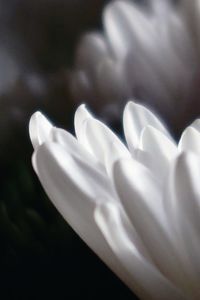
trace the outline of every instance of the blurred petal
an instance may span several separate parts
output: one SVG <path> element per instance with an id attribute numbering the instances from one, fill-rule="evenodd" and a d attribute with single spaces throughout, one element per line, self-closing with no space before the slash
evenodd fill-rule
<path id="1" fill-rule="evenodd" d="M 133 102 L 129 102 L 126 106 L 124 112 L 123 120 L 124 130 L 126 138 L 130 151 L 133 152 L 135 148 L 137 148 L 139 145 L 140 136 L 143 129 L 145 127 L 149 125 L 159 130 L 168 136 L 170 135 L 163 125 L 155 115 L 149 110 L 145 107 L 139 104 L 137 104 Z"/>

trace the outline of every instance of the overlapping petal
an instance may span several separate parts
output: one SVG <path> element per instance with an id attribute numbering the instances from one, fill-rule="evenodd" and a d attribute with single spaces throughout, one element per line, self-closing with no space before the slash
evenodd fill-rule
<path id="1" fill-rule="evenodd" d="M 200 191 L 199 187 L 200 169 L 200 161 L 199 154 L 200 144 L 199 121 L 197 120 L 184 131 L 178 145 L 173 140 L 166 128 L 153 113 L 141 105 L 131 102 L 125 107 L 124 120 L 124 128 L 129 150 L 112 131 L 88 112 L 85 106 L 80 106 L 77 110 L 75 116 L 75 124 L 76 138 L 68 132 L 51 125 L 45 117 L 37 113 L 30 119 L 30 134 L 35 150 L 33 156 L 33 166 L 47 194 L 62 215 L 82 238 L 116 274 L 142 299 L 163 299 L 197 300 L 200 296 L 198 280 L 200 271 L 199 256 L 200 241 L 199 237 L 200 223 Z"/>

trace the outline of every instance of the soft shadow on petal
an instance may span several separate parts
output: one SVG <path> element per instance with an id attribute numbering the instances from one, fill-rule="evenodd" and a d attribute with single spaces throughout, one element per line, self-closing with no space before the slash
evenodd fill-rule
<path id="1" fill-rule="evenodd" d="M 118 259 L 121 267 L 125 269 L 129 276 L 129 280 L 127 282 L 125 277 L 123 279 L 134 292 L 135 290 L 141 299 L 158 300 L 167 300 L 171 299 L 175 300 L 180 300 L 187 299 L 163 276 L 162 276 L 160 272 L 139 253 L 134 245 L 131 240 L 129 235 L 120 210 L 117 206 L 109 203 L 107 203 L 98 205 L 95 214 L 95 219 L 100 229 L 104 235 L 108 243 L 112 249 L 114 253 Z"/>
<path id="2" fill-rule="evenodd" d="M 170 179 L 170 197 L 166 203 L 168 216 L 170 218 L 174 233 L 174 243 L 176 246 L 178 254 L 178 258 L 181 262 L 186 279 L 185 283 L 183 284 L 182 288 L 191 298 L 196 300 L 200 298 L 199 285 L 200 266 L 199 259 L 200 237 L 199 239 L 200 223 L 199 221 L 200 217 L 200 187 L 199 183 L 200 173 L 200 159 L 196 154 L 190 153 L 181 153 L 172 169 Z"/>
<path id="3" fill-rule="evenodd" d="M 167 130 L 158 118 L 149 110 L 145 107 L 139 104 L 137 104 L 133 102 L 129 102 L 126 106 L 124 111 L 123 122 L 124 129 L 125 135 L 130 151 L 133 152 L 135 148 L 139 147 L 139 142 L 141 133 L 144 127 L 150 125 L 159 130 L 168 136 L 169 136 L 169 134 Z"/>
<path id="4" fill-rule="evenodd" d="M 141 238 L 154 262 L 163 274 L 175 282 L 177 278 L 181 278 L 182 276 L 180 265 L 177 261 L 177 254 L 173 246 L 172 242 L 168 233 L 169 229 L 169 225 L 165 214 L 162 196 L 162 189 L 156 179 L 152 175 L 150 171 L 141 164 L 131 159 L 121 159 L 115 164 L 113 173 L 115 185 L 117 192 L 126 212 Z"/>
<path id="5" fill-rule="evenodd" d="M 195 152 L 198 154 L 200 154 L 200 132 L 191 125 L 192 126 L 187 127 L 184 132 L 183 132 L 178 146 L 180 151 L 182 152 L 185 151 L 190 151 Z"/>

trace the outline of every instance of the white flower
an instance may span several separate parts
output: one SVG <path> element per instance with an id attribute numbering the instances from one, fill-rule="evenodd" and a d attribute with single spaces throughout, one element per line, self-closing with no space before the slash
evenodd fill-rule
<path id="1" fill-rule="evenodd" d="M 184 131 L 178 145 L 174 141 L 167 130 L 156 116 L 146 108 L 133 102 L 129 102 L 125 108 L 123 120 L 126 139 L 128 145 L 128 149 L 111 130 L 91 115 L 82 104 L 75 113 L 75 129 L 77 139 L 68 132 L 53 126 L 39 111 L 33 115 L 30 122 L 30 136 L 34 147 L 33 166 L 47 194 L 58 210 L 80 236 L 107 265 L 142 299 L 154 300 L 185 299 L 200 299 L 199 277 L 200 271 L 200 172 L 200 120 L 197 120 Z"/>
<path id="2" fill-rule="evenodd" d="M 199 15 L 199 0 L 181 0 L 176 4 L 171 0 L 154 0 L 137 2 L 125 0 L 117 0 L 107 4 L 103 14 L 103 33 L 94 32 L 84 35 L 80 40 L 75 58 L 75 67 L 70 76 L 70 82 L 72 93 L 77 100 L 81 103 L 86 100 L 105 116 L 105 113 L 118 115 L 128 98 L 134 97 L 156 109 L 174 129 L 183 128 L 193 116 L 197 114 L 197 106 L 199 109 L 199 77 L 200 69 L 199 48 L 200 44 Z"/>

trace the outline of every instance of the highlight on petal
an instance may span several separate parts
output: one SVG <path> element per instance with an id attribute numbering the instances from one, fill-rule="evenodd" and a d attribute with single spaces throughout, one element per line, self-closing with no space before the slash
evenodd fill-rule
<path id="1" fill-rule="evenodd" d="M 195 129 L 199 132 L 200 132 L 200 119 L 196 119 L 190 126 Z"/>
<path id="2" fill-rule="evenodd" d="M 179 142 L 179 144 L 178 146 L 180 151 L 190 151 L 195 152 L 198 154 L 200 154 L 200 133 L 196 128 L 195 130 L 195 126 L 194 126 L 190 125 L 192 126 L 187 127 L 183 133 Z"/>
<path id="3" fill-rule="evenodd" d="M 90 152 L 105 166 L 108 172 L 111 168 L 114 161 L 121 157 L 128 157 L 131 155 L 130 154 L 125 146 L 120 140 L 109 128 L 99 121 L 95 119 L 87 119 L 84 124 L 85 139 L 85 143 Z"/>
<path id="4" fill-rule="evenodd" d="M 74 122 L 76 136 L 80 143 L 85 143 L 85 134 L 83 125 L 86 120 L 94 117 L 92 117 L 92 116 L 86 108 L 86 106 L 85 104 L 81 104 L 77 109 L 75 113 Z"/>
<path id="5" fill-rule="evenodd" d="M 187 128 L 182 135 L 178 147 L 160 121 L 144 106 L 130 102 L 126 107 L 124 115 L 124 126 L 127 140 L 132 151 L 131 155 L 126 147 L 110 129 L 91 115 L 83 105 L 78 108 L 75 117 L 75 127 L 77 139 L 68 132 L 52 126 L 41 113 L 35 113 L 30 122 L 30 136 L 35 149 L 32 160 L 33 166 L 48 196 L 65 219 L 102 260 L 142 299 L 155 300 L 165 299 L 196 300 L 200 299 L 199 280 L 200 266 L 199 257 L 200 240 L 199 236 L 200 226 L 200 160 L 199 156 L 200 144 L 200 135 L 197 121 Z"/>
<path id="6" fill-rule="evenodd" d="M 146 126 L 142 131 L 140 139 L 139 148 L 149 154 L 150 158 L 153 162 L 154 165 L 157 169 L 157 176 L 162 178 L 162 180 L 164 179 L 168 171 L 170 164 L 175 157 L 176 157 L 178 153 L 176 144 L 164 134 L 162 132 L 155 128 L 151 126 Z"/>
<path id="7" fill-rule="evenodd" d="M 169 198 L 166 204 L 166 212 L 171 221 L 174 232 L 173 236 L 175 245 L 179 254 L 178 258 L 181 263 L 183 269 L 183 273 L 186 279 L 181 288 L 190 298 L 188 299 L 199 299 L 200 296 L 198 275 L 200 271 L 199 256 L 200 239 L 199 236 L 200 225 L 199 221 L 200 209 L 200 188 L 199 184 L 200 170 L 200 161 L 199 156 L 191 152 L 189 153 L 183 153 L 178 157 L 174 166 L 173 166 L 170 178 L 170 189 Z"/>
<path id="8" fill-rule="evenodd" d="M 74 157 L 67 153 L 63 147 L 55 143 L 47 142 L 42 145 L 34 152 L 33 159 L 37 168 L 38 176 L 47 194 L 55 206 L 64 218 L 72 227 L 77 233 L 110 268 L 118 271 L 118 265 L 114 256 L 113 255 L 104 238 L 94 222 L 93 214 L 97 203 L 103 202 L 106 200 L 112 201 L 112 189 L 109 182 L 103 174 L 94 167 L 90 166 L 88 162 L 83 162 L 78 158 Z M 87 180 L 91 177 L 91 181 Z"/>
<path id="9" fill-rule="evenodd" d="M 137 162 L 129 159 L 122 159 L 115 164 L 113 176 L 116 190 L 128 216 L 136 229 L 148 251 L 152 259 L 162 273 L 177 284 L 177 280 L 184 280 L 182 277 L 181 267 L 177 259 L 178 254 L 175 250 L 170 239 L 170 235 L 168 234 L 169 228 L 168 220 L 166 218 L 163 203 L 162 194 L 157 181 L 152 175 L 149 170 Z"/>
<path id="10" fill-rule="evenodd" d="M 48 139 L 50 133 L 52 128 L 53 128 L 52 124 L 50 123 L 46 117 L 39 112 L 37 112 L 32 115 L 32 116 L 29 123 L 29 133 L 33 147 L 36 148 L 39 146 Z"/>
<path id="11" fill-rule="evenodd" d="M 165 135 L 169 136 L 169 134 L 167 130 L 156 116 L 149 110 L 145 107 L 139 104 L 137 104 L 133 102 L 129 102 L 126 106 L 124 111 L 123 122 L 124 129 L 125 135 L 130 151 L 133 152 L 135 148 L 139 147 L 140 136 L 143 129 L 145 127 L 149 125 L 159 130 L 165 134 Z"/>
<path id="12" fill-rule="evenodd" d="M 116 205 L 109 203 L 105 203 L 97 206 L 95 213 L 95 219 L 99 227 L 117 258 L 121 266 L 126 272 L 129 278 L 122 278 L 130 288 L 138 294 L 141 299 L 155 300 L 166 299 L 185 299 L 185 298 L 178 289 L 169 282 L 157 269 L 157 268 L 144 258 L 132 242 L 125 225 L 123 219 L 120 209 Z"/>

